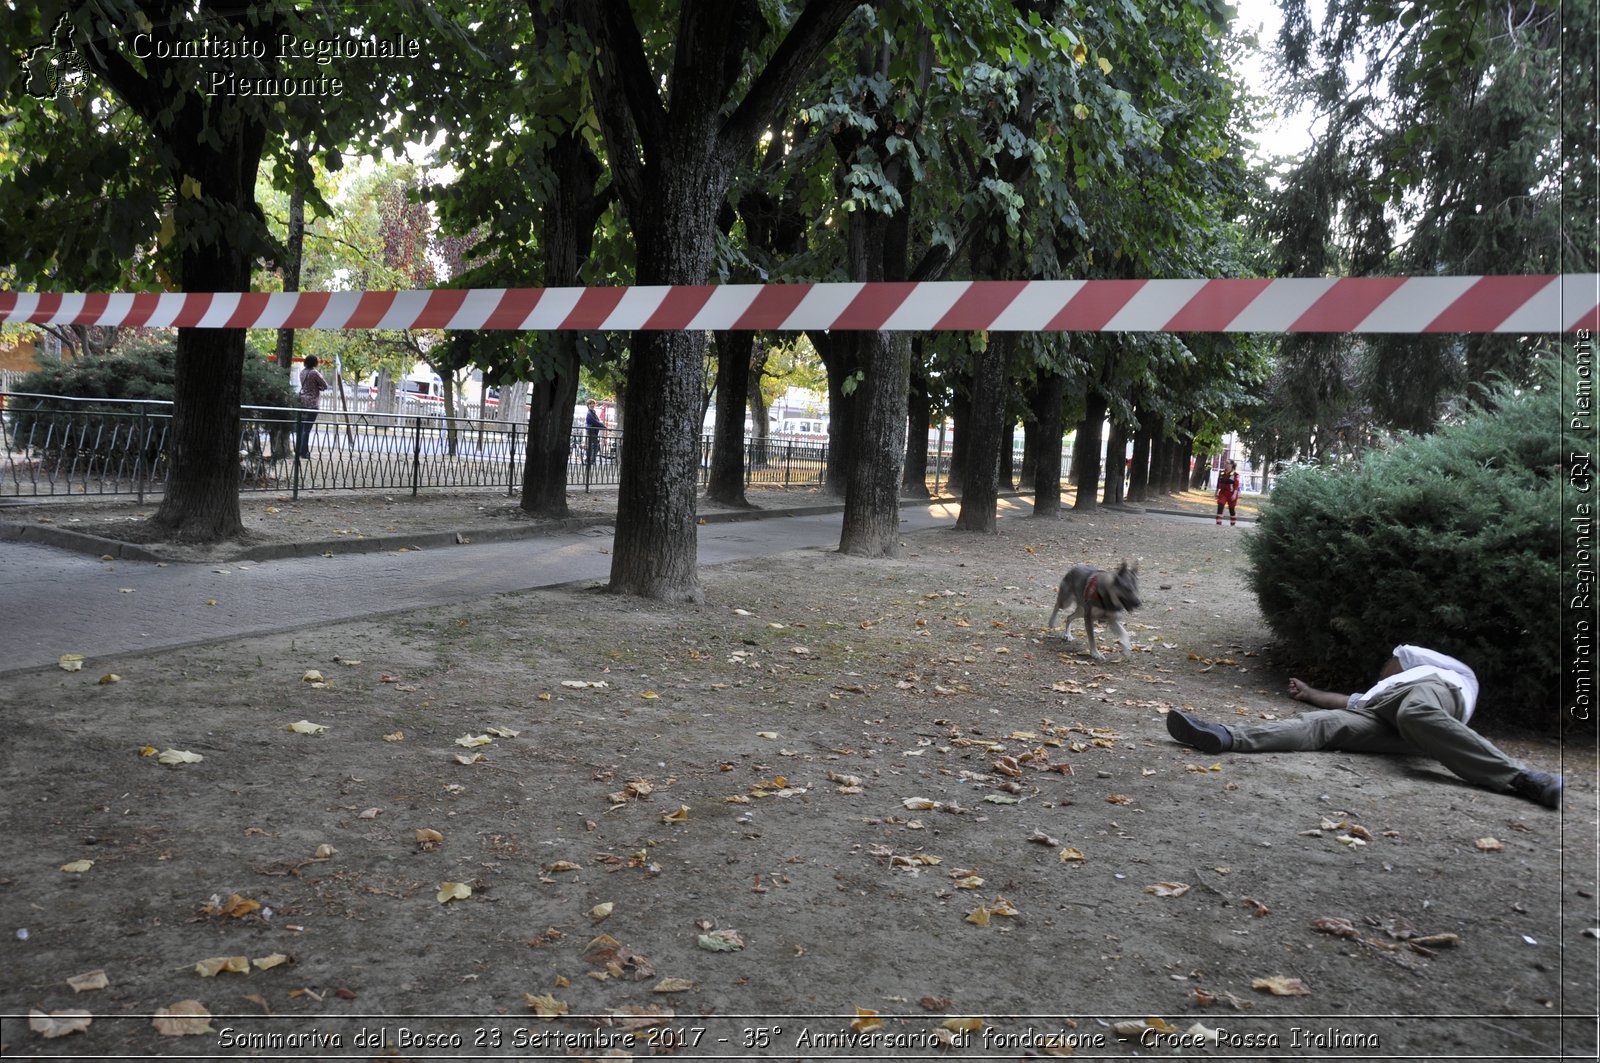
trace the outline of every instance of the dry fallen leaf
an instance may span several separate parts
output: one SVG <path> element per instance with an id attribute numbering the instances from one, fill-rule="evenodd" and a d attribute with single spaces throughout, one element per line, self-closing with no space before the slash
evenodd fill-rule
<path id="1" fill-rule="evenodd" d="M 511 728 L 503 727 L 490 727 L 486 729 L 486 733 L 491 736 L 505 738 L 515 738 L 520 732 Z"/>
<path id="2" fill-rule="evenodd" d="M 697 938 L 697 946 L 708 951 L 719 952 L 739 951 L 745 947 L 745 943 L 737 930 L 725 929 L 700 934 Z"/>
<path id="3" fill-rule="evenodd" d="M 418 845 L 425 851 L 430 851 L 444 841 L 444 836 L 439 832 L 430 828 L 416 828 L 415 833 L 415 839 Z"/>
<path id="4" fill-rule="evenodd" d="M 1061 852 L 1058 858 L 1060 862 L 1085 861 L 1085 856 L 1082 851 L 1074 847 L 1066 847 Z"/>
<path id="5" fill-rule="evenodd" d="M 689 810 L 689 806 L 680 804 L 679 808 L 672 812 L 664 814 L 661 818 L 662 823 L 682 823 L 687 821 Z"/>
<path id="6" fill-rule="evenodd" d="M 288 962 L 290 958 L 286 955 L 281 953 L 274 953 L 267 956 L 252 959 L 251 963 L 257 970 L 268 970 Z"/>
<path id="7" fill-rule="evenodd" d="M 302 677 L 302 681 L 310 683 L 325 682 L 324 676 L 318 670 L 312 669 L 306 671 Z"/>
<path id="8" fill-rule="evenodd" d="M 107 685 L 119 682 L 121 681 L 121 676 L 114 673 L 107 673 L 98 680 L 98 685 Z"/>
<path id="9" fill-rule="evenodd" d="M 82 1009 L 67 1009 L 46 1013 L 37 1009 L 29 1009 L 29 1029 L 47 1039 L 60 1037 L 87 1030 L 92 1021 L 91 1013 Z"/>
<path id="10" fill-rule="evenodd" d="M 985 1024 L 981 1017 L 948 1017 L 940 1026 L 955 1033 L 970 1033 L 975 1032 L 983 1028 Z"/>
<path id="11" fill-rule="evenodd" d="M 199 961 L 194 965 L 195 972 L 202 977 L 213 977 L 220 973 L 226 972 L 247 974 L 250 966 L 248 958 L 242 955 L 213 957 Z"/>
<path id="12" fill-rule="evenodd" d="M 577 871 L 581 870 L 581 865 L 571 861 L 563 860 L 543 865 L 543 869 L 548 872 L 558 872 Z"/>
<path id="13" fill-rule="evenodd" d="M 464 899 L 471 896 L 473 892 L 471 886 L 463 883 L 445 881 L 441 883 L 437 895 L 437 899 L 440 904 L 444 904 L 454 900 Z"/>
<path id="14" fill-rule="evenodd" d="M 1481 851 L 1490 852 L 1496 852 L 1504 850 L 1504 844 L 1498 840 L 1492 837 L 1485 837 L 1477 839 L 1474 843 L 1474 846 Z"/>
<path id="15" fill-rule="evenodd" d="M 538 1018 L 550 1020 L 569 1013 L 569 1007 L 565 1002 L 557 1000 L 550 994 L 537 995 L 525 993 L 523 995 L 525 1002 L 534 1012 Z"/>
<path id="16" fill-rule="evenodd" d="M 86 872 L 94 865 L 94 861 L 90 859 L 80 859 L 60 866 L 59 870 L 63 872 L 77 874 Z"/>
<path id="17" fill-rule="evenodd" d="M 70 653 L 61 655 L 58 659 L 58 664 L 61 669 L 67 671 L 72 672 L 81 671 L 85 659 L 83 654 Z"/>
<path id="18" fill-rule="evenodd" d="M 694 989 L 694 983 L 686 979 L 674 977 L 664 977 L 651 990 L 656 993 L 668 993 L 685 992 Z"/>
<path id="19" fill-rule="evenodd" d="M 318 846 L 314 853 L 314 859 L 322 860 L 331 858 L 338 850 L 330 844 L 324 843 Z"/>
<path id="20" fill-rule="evenodd" d="M 177 765 L 198 763 L 204 759 L 202 755 L 174 749 L 168 749 L 160 752 L 157 759 L 159 763 L 166 765 Z"/>
<path id="21" fill-rule="evenodd" d="M 1278 996 L 1306 996 L 1311 995 L 1311 991 L 1305 986 L 1301 979 L 1282 976 L 1273 976 L 1253 979 L 1251 984 L 1252 988 L 1264 990 Z"/>
<path id="22" fill-rule="evenodd" d="M 1180 897 L 1187 893 L 1191 888 L 1190 884 L 1173 882 L 1161 882 L 1144 888 L 1144 892 L 1153 894 L 1162 897 Z"/>
<path id="23" fill-rule="evenodd" d="M 397 731 L 392 733 L 381 736 L 383 741 L 392 742 L 404 741 L 404 731 Z"/>
<path id="24" fill-rule="evenodd" d="M 1320 932 L 1343 938 L 1359 938 L 1359 932 L 1349 920 L 1337 917 L 1323 917 L 1312 920 L 1311 927 Z"/>
<path id="25" fill-rule="evenodd" d="M 323 734 L 329 730 L 328 726 L 312 723 L 304 719 L 288 725 L 286 729 L 291 732 L 299 734 L 312 735 Z"/>
<path id="26" fill-rule="evenodd" d="M 878 1010 L 856 1007 L 856 1016 L 850 1025 L 852 1030 L 862 1033 L 875 1032 L 882 1029 L 882 1022 Z"/>
<path id="27" fill-rule="evenodd" d="M 481 753 L 472 753 L 470 754 L 454 754 L 453 759 L 458 763 L 464 765 L 470 765 L 485 761 L 487 758 Z"/>
<path id="28" fill-rule="evenodd" d="M 591 920 L 598 922 L 602 921 L 610 916 L 614 909 L 614 902 L 603 902 L 592 907 L 589 913 Z"/>
<path id="29" fill-rule="evenodd" d="M 104 970 L 101 969 L 68 978 L 67 983 L 77 992 L 83 992 L 103 989 L 108 987 L 109 982 Z"/>

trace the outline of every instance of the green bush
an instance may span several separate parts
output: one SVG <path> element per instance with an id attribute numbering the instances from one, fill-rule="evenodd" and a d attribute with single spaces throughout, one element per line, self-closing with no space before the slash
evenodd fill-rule
<path id="1" fill-rule="evenodd" d="M 1475 409 L 1461 422 L 1424 437 L 1407 437 L 1348 466 L 1295 468 L 1279 480 L 1248 544 L 1251 586 L 1290 664 L 1330 689 L 1349 691 L 1367 687 L 1396 643 L 1425 645 L 1462 659 L 1477 671 L 1482 689 L 1474 721 L 1549 730 L 1559 722 L 1560 495 L 1563 475 L 1559 376 L 1551 365 L 1537 390 L 1498 390 L 1490 408 Z"/>
<path id="2" fill-rule="evenodd" d="M 114 400 L 173 400 L 176 346 L 173 336 L 137 337 L 122 343 L 113 354 L 83 357 L 52 364 L 21 377 L 14 385 L 14 392 L 106 402 L 68 402 L 46 397 L 18 396 L 10 399 L 7 419 L 14 448 L 30 448 L 57 457 L 67 455 L 125 462 L 140 448 L 148 465 L 158 461 L 164 438 L 164 423 L 144 424 L 140 445 L 133 442 L 139 430 L 138 407 Z M 247 351 L 244 363 L 241 404 L 248 406 L 297 407 L 299 399 L 279 372 L 254 351 Z M 287 453 L 289 428 L 275 424 L 269 426 L 275 453 Z"/>

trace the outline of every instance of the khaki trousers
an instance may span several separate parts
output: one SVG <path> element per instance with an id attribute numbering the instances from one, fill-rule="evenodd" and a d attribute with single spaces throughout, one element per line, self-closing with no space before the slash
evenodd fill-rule
<path id="1" fill-rule="evenodd" d="M 1469 783 L 1504 791 L 1523 768 L 1462 721 L 1463 705 L 1457 689 L 1442 680 L 1427 679 L 1401 685 L 1358 709 L 1311 710 L 1288 719 L 1227 728 L 1234 740 L 1233 751 L 1248 752 L 1337 750 L 1347 752 L 1429 756 Z"/>

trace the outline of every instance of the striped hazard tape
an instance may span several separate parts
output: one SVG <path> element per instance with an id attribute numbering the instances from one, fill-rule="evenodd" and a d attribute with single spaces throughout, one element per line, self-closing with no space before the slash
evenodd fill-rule
<path id="1" fill-rule="evenodd" d="M 219 328 L 588 330 L 879 330 L 1338 333 L 1557 333 L 1600 327 L 1600 274 L 1282 279 L 1010 281 L 537 288 L 295 293 L 0 293 L 0 323 Z"/>

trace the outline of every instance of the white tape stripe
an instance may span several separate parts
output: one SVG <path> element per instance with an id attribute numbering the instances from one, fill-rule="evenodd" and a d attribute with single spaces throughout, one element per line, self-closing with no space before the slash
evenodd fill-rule
<path id="1" fill-rule="evenodd" d="M 1370 333 L 1393 332 L 1415 333 L 1423 330 L 1481 278 L 1474 276 L 1458 277 L 1432 277 L 1410 278 L 1395 290 L 1364 319 L 1351 329 L 1351 333 Z"/>
<path id="2" fill-rule="evenodd" d="M 354 314 L 363 293 L 357 292 L 336 292 L 331 294 L 327 304 L 313 326 L 319 329 L 343 329 Z"/>
<path id="3" fill-rule="evenodd" d="M 971 282 L 944 282 L 938 285 L 922 284 L 913 290 L 895 311 L 890 314 L 883 325 L 884 330 L 897 331 L 917 331 L 931 329 L 971 286 Z"/>
<path id="4" fill-rule="evenodd" d="M 210 304 L 197 322 L 196 327 L 205 328 L 223 328 L 232 319 L 240 304 L 240 293 L 215 293 L 211 298 Z"/>
<path id="5" fill-rule="evenodd" d="M 1561 278 L 1553 278 L 1550 282 L 1506 317 L 1494 330 L 1498 333 L 1525 333 L 1554 331 L 1560 327 L 1563 314 L 1562 299 L 1563 284 Z"/>
<path id="6" fill-rule="evenodd" d="M 1336 278 L 1311 278 L 1307 279 L 1277 279 L 1257 296 L 1230 324 L 1227 332 L 1284 332 L 1336 283 Z"/>
<path id="7" fill-rule="evenodd" d="M 1561 284 L 1562 312 L 1557 316 L 1563 331 L 1574 326 L 1600 304 L 1600 274 L 1576 274 L 1563 276 Z"/>
<path id="8" fill-rule="evenodd" d="M 856 282 L 834 282 L 814 285 L 785 320 L 783 329 L 828 329 L 838 318 L 860 292 L 865 288 L 865 284 Z"/>
<path id="9" fill-rule="evenodd" d="M 1104 331 L 1159 331 L 1181 311 L 1206 285 L 1206 280 L 1185 279 L 1181 280 L 1154 280 L 1146 282 L 1139 290 L 1104 326 Z"/>
<path id="10" fill-rule="evenodd" d="M 533 311 L 528 314 L 521 327 L 526 330 L 556 329 L 563 323 L 586 290 L 580 287 L 546 288 Z"/>
<path id="11" fill-rule="evenodd" d="M 481 327 L 496 308 L 504 294 L 505 289 L 478 289 L 470 290 L 450 320 L 448 327 L 454 329 L 475 329 Z"/>
<path id="12" fill-rule="evenodd" d="M 1031 281 L 994 320 L 990 327 L 993 331 L 1038 331 L 1043 329 L 1084 286 L 1084 281 Z"/>
<path id="13" fill-rule="evenodd" d="M 65 324 L 71 322 L 81 312 L 86 301 L 86 295 L 81 293 L 68 293 L 63 295 L 59 304 L 55 311 L 49 318 L 49 324 Z"/>
<path id="14" fill-rule="evenodd" d="M 100 324 L 109 327 L 120 326 L 132 310 L 134 297 L 133 293 L 110 293 L 105 308 L 100 317 Z"/>
<path id="15" fill-rule="evenodd" d="M 380 329 L 405 329 L 413 327 L 427 305 L 432 293 L 425 291 L 402 291 L 397 293 L 389 308 L 374 327 Z"/>
<path id="16" fill-rule="evenodd" d="M 706 302 L 690 321 L 688 328 L 696 330 L 729 330 L 748 311 L 762 289 L 761 285 L 740 284 L 719 286 L 711 294 Z"/>
<path id="17" fill-rule="evenodd" d="M 670 286 L 636 286 L 627 289 L 616 306 L 607 317 L 602 327 L 607 330 L 631 330 L 641 328 L 657 310 L 670 290 Z"/>

